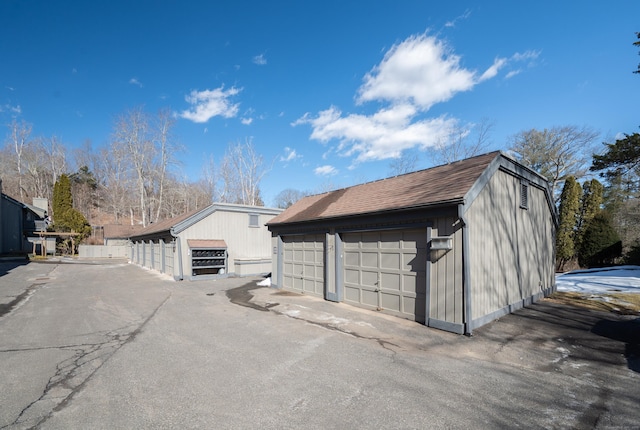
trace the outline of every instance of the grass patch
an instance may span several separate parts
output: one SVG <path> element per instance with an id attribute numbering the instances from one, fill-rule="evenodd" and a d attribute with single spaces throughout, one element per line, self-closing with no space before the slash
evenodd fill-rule
<path id="1" fill-rule="evenodd" d="M 601 294 L 570 292 L 556 292 L 545 299 L 557 303 L 581 307 L 604 312 L 612 312 L 624 315 L 640 315 L 640 294 L 630 293 L 621 293 Z"/>

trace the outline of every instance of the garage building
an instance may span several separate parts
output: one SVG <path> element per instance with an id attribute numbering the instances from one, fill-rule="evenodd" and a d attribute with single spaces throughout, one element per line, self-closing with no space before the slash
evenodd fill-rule
<path id="1" fill-rule="evenodd" d="M 135 263 L 173 276 L 176 280 L 188 279 L 193 280 L 235 275 L 242 276 L 265 274 L 271 272 L 271 235 L 264 224 L 283 211 L 280 209 L 221 203 L 215 203 L 203 209 L 194 211 L 148 226 L 130 237 L 131 247 L 130 260 Z"/>
<path id="2" fill-rule="evenodd" d="M 541 298 L 555 291 L 554 254 L 554 239 L 557 223 L 554 203 L 546 179 L 501 152 L 493 152 L 449 164 L 317 195 L 305 197 L 268 222 L 274 253 L 272 276 L 273 286 L 350 304 L 417 321 L 428 326 L 462 334 L 471 334 L 472 330 Z"/>

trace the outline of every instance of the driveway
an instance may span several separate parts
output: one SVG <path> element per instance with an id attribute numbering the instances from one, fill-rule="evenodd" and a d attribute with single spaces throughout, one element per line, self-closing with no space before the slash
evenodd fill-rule
<path id="1" fill-rule="evenodd" d="M 239 428 L 292 429 L 367 428 L 638 428 L 640 417 L 640 370 L 637 357 L 640 328 L 637 317 L 598 313 L 543 301 L 476 330 L 473 337 L 458 336 L 381 314 L 256 285 L 257 278 L 232 278 L 214 281 L 175 282 L 163 276 L 120 261 L 79 262 L 61 261 L 24 265 L 0 262 L 0 429 Z"/>

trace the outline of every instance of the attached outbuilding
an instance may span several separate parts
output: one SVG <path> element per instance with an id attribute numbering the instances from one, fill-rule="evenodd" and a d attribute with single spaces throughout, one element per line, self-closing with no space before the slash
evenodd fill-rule
<path id="1" fill-rule="evenodd" d="M 265 224 L 281 213 L 282 209 L 219 203 L 215 203 L 203 209 L 194 211 L 151 225 L 129 237 L 131 245 L 130 260 L 135 263 L 173 276 L 175 280 L 215 278 L 232 275 L 243 276 L 266 274 L 271 271 L 272 261 L 271 236 Z"/>
<path id="2" fill-rule="evenodd" d="M 552 293 L 555 289 L 554 257 L 554 239 L 557 222 L 554 203 L 546 179 L 503 153 L 493 152 L 449 164 L 317 195 L 305 197 L 268 222 L 274 253 L 272 272 L 272 286 L 346 303 L 417 321 L 428 326 L 462 334 L 471 334 L 474 329 Z"/>
<path id="3" fill-rule="evenodd" d="M 0 255 L 25 255 L 34 249 L 34 243 L 41 239 L 37 237 L 38 232 L 46 230 L 46 205 L 44 209 L 40 207 L 23 203 L 3 193 L 2 192 L 2 182 L 0 178 Z"/>

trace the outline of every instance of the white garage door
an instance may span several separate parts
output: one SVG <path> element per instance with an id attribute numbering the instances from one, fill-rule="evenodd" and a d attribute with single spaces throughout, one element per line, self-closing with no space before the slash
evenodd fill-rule
<path id="1" fill-rule="evenodd" d="M 344 302 L 359 306 L 422 322 L 425 320 L 426 262 L 426 229 L 418 230 L 403 230 L 380 232 L 349 233 L 342 236 L 343 247 L 344 287 Z"/>
<path id="2" fill-rule="evenodd" d="M 324 235 L 313 235 L 287 236 L 283 237 L 284 253 L 283 276 L 283 287 L 289 289 L 317 296 L 324 297 Z"/>

